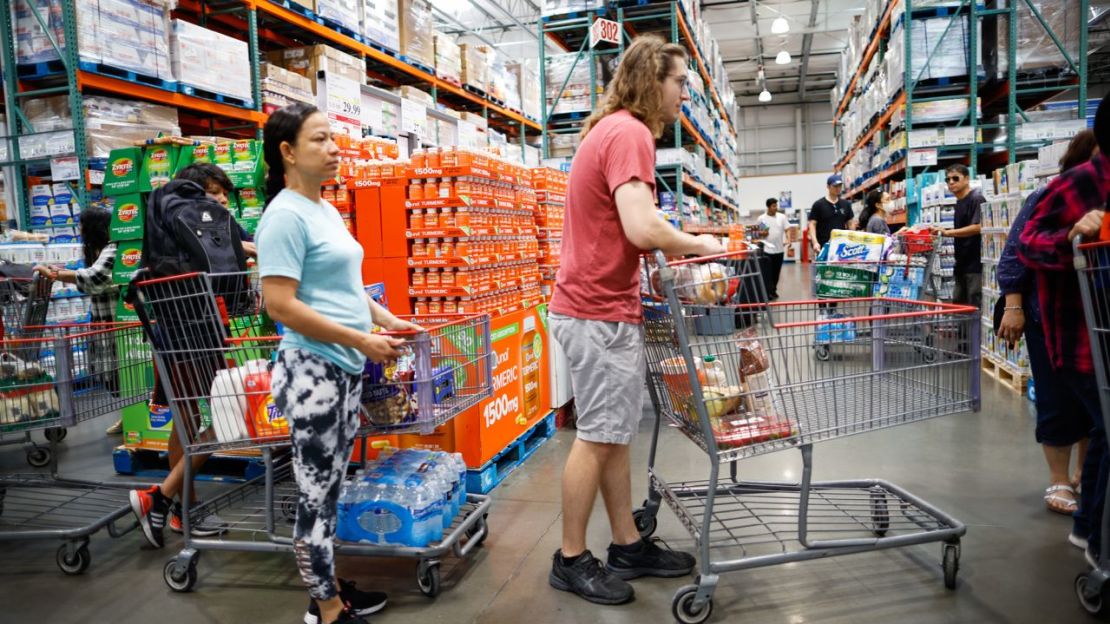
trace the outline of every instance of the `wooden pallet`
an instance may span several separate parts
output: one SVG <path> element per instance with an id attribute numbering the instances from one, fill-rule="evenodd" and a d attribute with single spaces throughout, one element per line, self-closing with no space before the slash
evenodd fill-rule
<path id="1" fill-rule="evenodd" d="M 1019 371 L 1012 365 L 1008 363 L 1003 363 L 987 355 L 982 355 L 982 368 L 989 376 L 995 379 L 1005 386 L 1010 388 L 1020 394 L 1024 394 L 1031 377 L 1029 373 Z"/>

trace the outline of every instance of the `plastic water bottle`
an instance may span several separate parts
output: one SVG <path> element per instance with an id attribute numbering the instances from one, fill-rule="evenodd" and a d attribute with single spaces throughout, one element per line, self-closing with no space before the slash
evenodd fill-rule
<path id="1" fill-rule="evenodd" d="M 703 359 L 703 367 L 706 385 L 722 387 L 728 385 L 727 375 L 720 361 L 714 355 L 706 355 Z"/>
<path id="2" fill-rule="evenodd" d="M 427 473 L 414 472 L 407 477 L 402 491 L 412 511 L 412 518 L 413 522 L 410 545 L 421 547 L 442 539 L 443 535 L 442 517 L 443 513 L 442 500 L 432 479 Z"/>

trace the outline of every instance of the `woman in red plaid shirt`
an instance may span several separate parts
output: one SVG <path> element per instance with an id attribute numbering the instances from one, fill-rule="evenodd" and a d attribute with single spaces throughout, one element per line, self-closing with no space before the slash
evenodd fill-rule
<path id="1" fill-rule="evenodd" d="M 1050 183 L 1022 232 L 1018 248 L 1019 257 L 1035 274 L 1047 349 L 1054 368 L 1059 372 L 1067 387 L 1086 409 L 1093 423 L 1087 456 L 1083 467 L 1080 500 L 1069 542 L 1085 549 L 1088 562 L 1095 566 L 1101 538 L 1101 520 L 1107 486 L 1108 463 L 1106 434 L 1093 367 L 1090 342 L 1080 296 L 1078 278 L 1073 265 L 1072 241 L 1078 236 L 1095 237 L 1100 229 L 1110 189 L 1110 106 L 1104 98 L 1096 114 L 1095 131 L 1100 150 L 1090 161 L 1063 173 Z"/>

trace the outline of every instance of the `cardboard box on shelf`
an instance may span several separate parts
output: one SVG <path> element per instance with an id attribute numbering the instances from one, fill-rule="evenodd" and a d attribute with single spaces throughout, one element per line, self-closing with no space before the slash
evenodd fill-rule
<path id="1" fill-rule="evenodd" d="M 434 44 L 434 22 L 431 2 L 427 0 L 398 0 L 398 10 L 401 52 L 407 57 L 428 67 L 433 67 L 435 63 Z"/>
<path id="2" fill-rule="evenodd" d="M 313 81 L 302 75 L 288 70 L 278 65 L 270 63 L 261 63 L 259 71 L 262 91 L 280 95 L 293 100 L 310 102 L 314 101 L 313 92 Z"/>
<path id="3" fill-rule="evenodd" d="M 435 108 L 435 100 L 429 93 L 411 85 L 400 86 L 397 92 L 401 97 L 424 105 L 430 108 Z"/>
<path id="4" fill-rule="evenodd" d="M 247 43 L 182 20 L 174 20 L 171 35 L 171 57 L 174 77 L 178 82 L 201 89 L 248 100 L 252 100 L 251 77 Z"/>
<path id="5" fill-rule="evenodd" d="M 435 65 L 436 75 L 442 79 L 461 84 L 462 80 L 462 52 L 460 47 L 457 43 L 454 36 L 436 32 L 434 32 Z"/>
<path id="6" fill-rule="evenodd" d="M 267 52 L 267 61 L 306 77 L 312 82 L 314 93 L 317 73 L 321 71 L 342 75 L 360 84 L 365 84 L 366 80 L 365 62 L 361 59 L 325 45 L 315 45 Z"/>
<path id="7" fill-rule="evenodd" d="M 488 93 L 488 59 L 485 46 L 479 46 L 471 44 L 460 44 L 461 64 L 461 78 L 463 83 Z"/>
<path id="8" fill-rule="evenodd" d="M 359 8 L 363 35 L 372 41 L 393 51 L 400 51 L 400 38 L 399 34 L 398 5 L 397 0 L 362 0 Z"/>
<path id="9" fill-rule="evenodd" d="M 136 194 L 105 198 L 112 214 L 110 226 L 110 240 L 115 241 L 142 239 L 144 227 L 144 216 L 145 212 L 142 195 Z"/>
<path id="10" fill-rule="evenodd" d="M 135 273 L 139 270 L 143 251 L 143 240 L 132 240 L 118 242 L 113 271 L 113 283 L 118 285 L 129 284 Z"/>

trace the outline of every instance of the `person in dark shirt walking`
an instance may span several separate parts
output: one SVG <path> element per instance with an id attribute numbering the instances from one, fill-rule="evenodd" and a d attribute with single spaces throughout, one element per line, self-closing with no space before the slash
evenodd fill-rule
<path id="1" fill-rule="evenodd" d="M 841 198 L 843 183 L 841 176 L 834 174 L 827 178 L 827 195 L 814 202 L 807 216 L 808 224 L 809 241 L 816 255 L 824 245 L 828 243 L 833 230 L 840 229 L 852 229 L 853 213 L 850 202 Z"/>
<path id="2" fill-rule="evenodd" d="M 961 164 L 953 164 L 947 168 L 945 178 L 948 188 L 957 198 L 955 210 L 954 227 L 950 229 L 936 228 L 935 231 L 946 237 L 954 238 L 955 250 L 955 282 L 953 296 L 954 303 L 981 307 L 982 292 L 981 231 L 981 205 L 986 202 L 979 191 L 970 188 L 970 173 L 968 168 Z"/>

